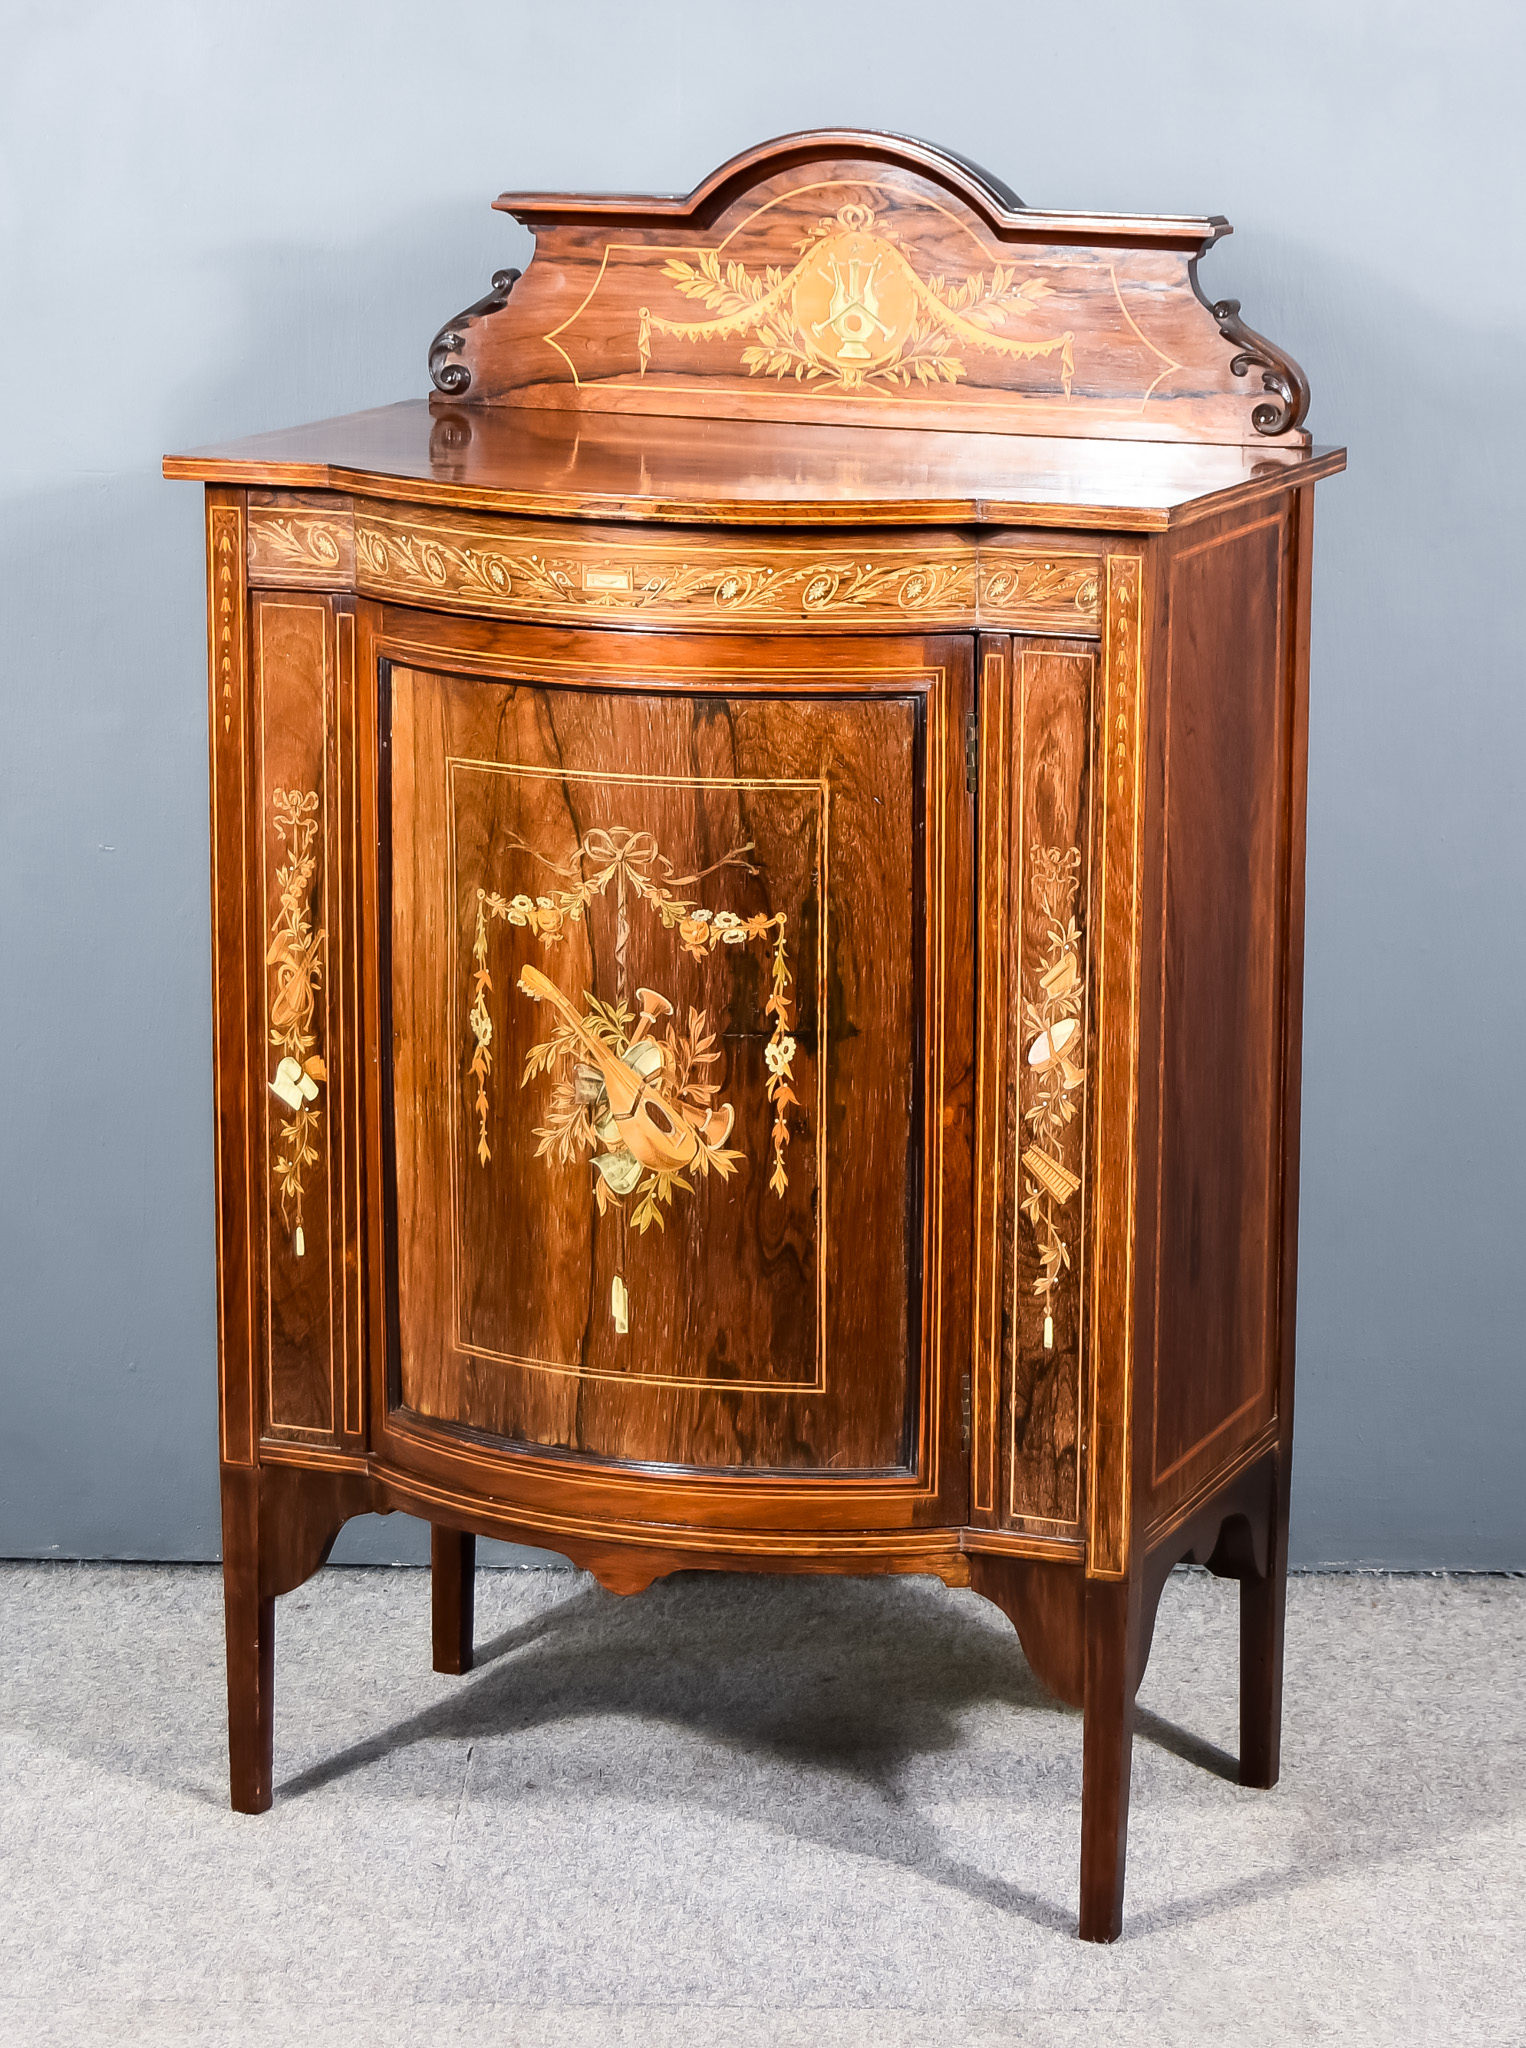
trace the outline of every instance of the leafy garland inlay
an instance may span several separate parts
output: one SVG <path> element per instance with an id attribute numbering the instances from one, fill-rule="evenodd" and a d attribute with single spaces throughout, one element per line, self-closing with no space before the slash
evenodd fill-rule
<path id="1" fill-rule="evenodd" d="M 982 614 L 1069 605 L 1089 620 L 1096 617 L 1099 597 L 1098 566 L 1093 558 L 1064 560 L 1028 559 L 1005 563 L 998 558 L 991 566 L 982 565 L 979 598 Z"/>
<path id="2" fill-rule="evenodd" d="M 690 342 L 754 334 L 739 360 L 749 373 L 810 382 L 823 379 L 847 391 L 878 383 L 896 389 L 956 382 L 969 374 L 956 345 L 1027 360 L 1059 354 L 1063 392 L 1071 396 L 1074 332 L 1027 341 L 996 333 L 1008 319 L 1028 317 L 1053 288 L 1036 275 L 1020 280 L 1015 266 L 996 263 L 989 278 L 982 272 L 958 282 L 916 272 L 895 230 L 868 205 L 852 203 L 821 219 L 799 244 L 801 255 L 790 270 L 769 264 L 761 277 L 714 251 L 700 251 L 696 263 L 673 255 L 662 268 L 682 296 L 699 301 L 716 317 L 703 321 L 675 321 L 640 307 L 637 343 L 640 371 L 648 370 L 654 333 Z"/>
<path id="3" fill-rule="evenodd" d="M 337 501 L 333 508 L 252 503 L 248 506 L 246 555 L 248 580 L 252 587 L 343 589 L 353 585 L 354 559 L 352 515 L 349 504 Z"/>
<path id="4" fill-rule="evenodd" d="M 312 565 L 325 570 L 337 569 L 341 561 L 341 549 L 335 529 L 319 516 L 301 515 L 278 517 L 265 514 L 252 523 L 259 550 L 277 561 L 296 566 Z"/>
<path id="5" fill-rule="evenodd" d="M 1044 1307 L 1044 1348 L 1053 1349 L 1053 1306 L 1062 1272 L 1071 1266 L 1070 1245 L 1061 1230 L 1062 1212 L 1081 1186 L 1081 1177 L 1070 1165 L 1080 1142 L 1072 1133 L 1085 1075 L 1082 1036 L 1084 981 L 1080 963 L 1080 936 L 1074 914 L 1081 856 L 1078 848 L 1035 847 L 1031 875 L 1043 937 L 1036 998 L 1022 1000 L 1024 1035 L 1027 1041 L 1022 1080 L 1022 1115 L 1028 1139 L 1020 1157 L 1024 1175 L 1021 1209 L 1034 1229 L 1041 1266 L 1033 1290 Z"/>
<path id="6" fill-rule="evenodd" d="M 321 981 L 325 933 L 312 927 L 310 906 L 317 861 L 319 793 L 277 789 L 272 792 L 273 823 L 285 855 L 274 876 L 281 894 L 265 960 L 275 972 L 270 998 L 269 1042 L 281 1055 L 269 1086 L 286 1110 L 275 1164 L 283 1220 L 293 1236 L 295 1256 L 306 1254 L 302 1220 L 305 1169 L 320 1157 L 312 1141 L 320 1113 L 314 1105 L 328 1076 L 312 1028 L 316 990 Z"/>
<path id="7" fill-rule="evenodd" d="M 968 558 L 879 562 L 840 555 L 790 562 L 690 561 L 631 556 L 591 560 L 498 550 L 431 535 L 357 523 L 356 544 L 361 566 L 386 584 L 475 599 L 493 605 L 596 612 L 660 610 L 708 603 L 720 612 L 819 615 L 836 611 L 970 609 L 974 595 L 974 563 Z"/>
<path id="8" fill-rule="evenodd" d="M 644 987 L 635 992 L 640 1014 L 629 1007 L 624 984 L 630 901 L 643 902 L 691 958 L 703 960 L 720 948 L 764 941 L 771 961 L 771 986 L 764 1013 L 774 1021 L 765 1052 L 767 1098 L 773 1107 L 771 1191 L 782 1198 L 788 1183 L 785 1161 L 796 1042 L 789 1031 L 787 914 L 714 912 L 684 892 L 729 866 L 755 875 L 750 842 L 734 848 L 709 868 L 678 877 L 650 832 L 602 826 L 588 830 L 570 863 L 554 861 L 511 833 L 505 840 L 570 885 L 551 894 L 504 896 L 477 889 L 469 1014 L 479 1163 L 489 1163 L 487 1082 L 492 1069 L 493 1026 L 490 1012 L 489 921 L 495 919 L 529 930 L 549 949 L 614 885 L 616 892 L 616 996 L 609 1004 L 586 992 L 582 1012 L 543 973 L 528 965 L 519 974 L 520 991 L 558 1013 L 550 1037 L 529 1049 L 520 1087 L 544 1072 L 555 1077 L 546 1123 L 534 1129 L 538 1154 L 571 1164 L 585 1151 L 592 1155 L 595 1198 L 601 1215 L 635 1197 L 629 1220 L 639 1232 L 663 1223 L 660 1205 L 671 1205 L 674 1191 L 695 1192 L 685 1174 L 730 1176 L 745 1155 L 727 1145 L 734 1123 L 733 1105 L 715 1102 L 720 1083 L 711 1071 L 720 1060 L 707 1012 L 690 1009 L 685 1023 L 662 993 Z"/>

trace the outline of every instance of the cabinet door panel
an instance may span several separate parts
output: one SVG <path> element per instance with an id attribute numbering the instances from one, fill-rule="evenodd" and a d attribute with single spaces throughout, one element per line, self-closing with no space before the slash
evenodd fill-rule
<path id="1" fill-rule="evenodd" d="M 872 694 L 553 687 L 396 668 L 390 672 L 392 1048 L 398 1271 L 396 1391 L 414 1416 L 548 1449 L 692 1467 L 864 1471 L 908 1466 L 923 1340 L 929 893 L 929 720 L 943 760 L 947 706 L 936 669 Z"/>

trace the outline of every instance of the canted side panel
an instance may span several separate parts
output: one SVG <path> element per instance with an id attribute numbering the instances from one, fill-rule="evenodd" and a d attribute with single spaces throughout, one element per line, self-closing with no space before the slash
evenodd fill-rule
<path id="1" fill-rule="evenodd" d="M 258 1349 L 264 1432 L 274 1438 L 337 1441 L 361 1428 L 358 1227 L 359 1128 L 355 948 L 353 621 L 329 599 L 311 593 L 257 596 L 250 607 L 255 691 L 253 746 L 257 808 L 251 832 L 259 1006 L 254 1181 L 259 1221 L 255 1272 L 262 1300 Z"/>
<path id="2" fill-rule="evenodd" d="M 1167 1511 L 1266 1429 L 1275 1411 L 1289 734 L 1284 669 L 1285 522 L 1280 512 L 1182 549 L 1168 565 L 1166 663 L 1155 746 L 1164 824 L 1155 894 L 1159 909 L 1157 1186 L 1155 1191 L 1154 1382 L 1149 1466 L 1155 1517 Z"/>

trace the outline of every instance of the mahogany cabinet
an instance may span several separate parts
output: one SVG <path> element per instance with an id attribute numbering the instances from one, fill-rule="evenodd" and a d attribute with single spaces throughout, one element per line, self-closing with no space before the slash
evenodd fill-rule
<path id="1" fill-rule="evenodd" d="M 1039 213 L 954 156 L 888 137 L 832 133 L 788 138 L 737 158 L 686 200 L 506 196 L 538 251 L 435 339 L 432 398 L 167 460 L 207 486 L 221 1430 L 233 1804 L 270 1804 L 274 1600 L 319 1567 L 347 1516 L 401 1508 L 432 1522 L 436 1666 L 469 1669 L 474 1535 L 548 1545 L 624 1593 L 678 1568 L 934 1573 L 1000 1604 L 1042 1680 L 1085 1713 L 1081 1933 L 1106 1940 L 1120 1930 L 1132 1709 L 1165 1576 L 1185 1556 L 1242 1581 L 1242 1778 L 1276 1780 L 1292 1406 L 1311 487 L 1344 457 L 1310 448 L 1298 365 L 1199 291 L 1196 264 L 1226 222 Z"/>

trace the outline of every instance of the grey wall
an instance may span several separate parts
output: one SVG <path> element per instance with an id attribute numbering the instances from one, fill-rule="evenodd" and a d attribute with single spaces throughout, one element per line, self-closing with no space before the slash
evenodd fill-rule
<path id="1" fill-rule="evenodd" d="M 217 1552 L 200 493 L 158 480 L 161 451 L 422 393 L 430 334 L 527 242 L 486 203 L 503 186 L 684 191 L 733 151 L 781 130 L 847 123 L 915 132 L 974 155 L 1037 204 L 1228 214 L 1239 232 L 1206 265 L 1206 282 L 1293 349 L 1312 374 L 1316 437 L 1349 442 L 1352 473 L 1322 488 L 1315 592 L 1296 1553 L 1298 1560 L 1526 1567 L 1523 1182 L 1522 760 L 1522 207 L 1526 36 L 1514 5 L 1297 0 L 1270 11 L 1201 0 L 877 4 L 401 4 L 401 0 L 9 5 L 0 7 L 0 146 L 4 152 L 0 469 L 0 1049 L 0 1553 L 188 1557 Z M 404 1555 L 397 1521 L 352 1539 L 350 1554 Z"/>

